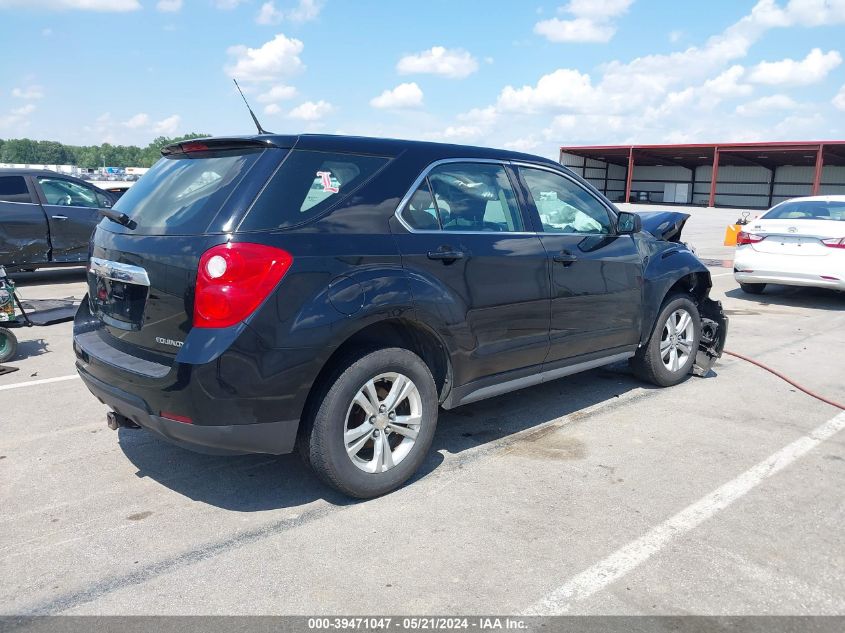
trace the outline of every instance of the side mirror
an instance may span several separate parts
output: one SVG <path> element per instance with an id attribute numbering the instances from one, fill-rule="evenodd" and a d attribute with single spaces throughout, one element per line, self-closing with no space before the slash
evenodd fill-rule
<path id="1" fill-rule="evenodd" d="M 112 201 L 109 198 L 105 198 L 103 201 L 103 207 L 106 208 L 111 208 L 113 205 Z"/>
<path id="2" fill-rule="evenodd" d="M 617 230 L 617 234 L 636 234 L 642 230 L 642 222 L 641 218 L 638 214 L 622 211 L 618 213 Z"/>

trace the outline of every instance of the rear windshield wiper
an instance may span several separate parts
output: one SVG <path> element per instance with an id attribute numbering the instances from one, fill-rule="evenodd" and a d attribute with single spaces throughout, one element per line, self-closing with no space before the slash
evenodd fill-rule
<path id="1" fill-rule="evenodd" d="M 100 214 L 114 222 L 133 230 L 137 227 L 137 223 L 126 214 L 110 209 L 99 208 Z"/>

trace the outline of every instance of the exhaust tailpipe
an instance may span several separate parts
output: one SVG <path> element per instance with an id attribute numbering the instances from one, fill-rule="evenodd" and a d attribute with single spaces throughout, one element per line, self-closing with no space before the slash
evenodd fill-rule
<path id="1" fill-rule="evenodd" d="M 126 428 L 137 429 L 142 428 L 130 419 L 114 411 L 107 412 L 107 425 L 109 429 L 116 430 L 121 427 Z"/>

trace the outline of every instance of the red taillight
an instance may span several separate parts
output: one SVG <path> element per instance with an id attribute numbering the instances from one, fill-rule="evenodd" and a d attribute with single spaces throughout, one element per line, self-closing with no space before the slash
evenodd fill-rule
<path id="1" fill-rule="evenodd" d="M 736 245 L 739 246 L 748 244 L 752 244 L 761 242 L 764 238 L 764 236 L 757 235 L 752 233 L 748 233 L 744 231 L 740 231 L 737 236 Z"/>
<path id="2" fill-rule="evenodd" d="M 273 247 L 250 243 L 229 243 L 214 247 L 205 252 L 200 259 L 198 271 L 194 305 L 193 327 L 212 328 L 230 327 L 248 317 L 272 291 L 290 268 L 294 258 L 287 252 Z"/>
<path id="3" fill-rule="evenodd" d="M 845 238 L 830 238 L 826 239 L 822 239 L 821 242 L 826 246 L 832 248 L 836 248 L 845 249 Z"/>
<path id="4" fill-rule="evenodd" d="M 207 151 L 209 150 L 209 146 L 204 143 L 196 142 L 188 142 L 180 144 L 180 147 L 184 153 Z"/>

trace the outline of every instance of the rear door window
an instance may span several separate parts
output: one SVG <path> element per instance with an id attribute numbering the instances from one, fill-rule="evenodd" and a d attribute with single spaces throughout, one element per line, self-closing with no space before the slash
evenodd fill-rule
<path id="1" fill-rule="evenodd" d="M 523 230 L 522 218 L 511 183 L 503 166 L 499 164 L 481 163 L 451 163 L 433 168 L 428 177 L 443 230 L 461 232 L 519 232 Z"/>
<path id="2" fill-rule="evenodd" d="M 373 156 L 298 150 L 292 150 L 262 192 L 241 224 L 239 230 L 244 231 L 291 227 L 318 216 L 333 207 L 376 173 L 390 159 Z"/>
<path id="3" fill-rule="evenodd" d="M 26 182 L 23 176 L 0 176 L 0 202 L 32 203 L 32 199 L 28 190 Z"/>

